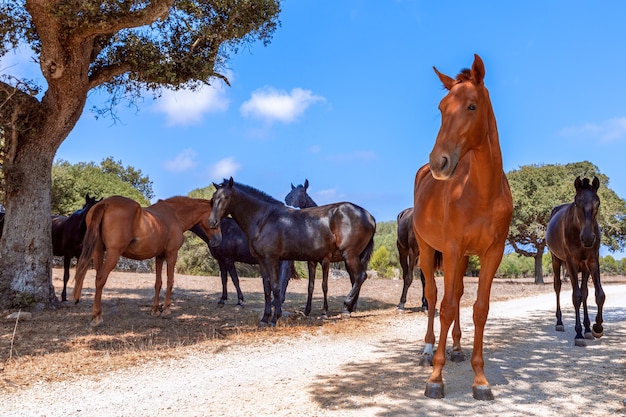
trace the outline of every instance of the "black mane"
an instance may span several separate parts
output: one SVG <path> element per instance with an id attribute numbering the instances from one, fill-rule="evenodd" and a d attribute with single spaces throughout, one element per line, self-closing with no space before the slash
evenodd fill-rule
<path id="1" fill-rule="evenodd" d="M 284 205 L 283 203 L 264 192 L 257 189 L 251 186 L 243 184 L 233 181 L 233 187 L 238 189 L 239 191 L 254 195 L 256 197 L 268 203 Z M 225 179 L 222 185 L 226 185 L 229 181 Z"/>

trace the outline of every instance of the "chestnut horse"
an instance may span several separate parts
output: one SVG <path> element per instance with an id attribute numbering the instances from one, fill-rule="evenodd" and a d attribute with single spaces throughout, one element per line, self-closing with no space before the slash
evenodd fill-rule
<path id="1" fill-rule="evenodd" d="M 434 70 L 449 93 L 440 101 L 441 126 L 427 164 L 418 170 L 415 177 L 413 226 L 420 251 L 420 266 L 426 278 L 426 296 L 429 307 L 424 355 L 432 355 L 435 338 L 433 329 L 437 291 L 434 276 L 435 268 L 435 252 L 439 251 L 443 254 L 444 293 L 440 309 L 440 335 L 438 347 L 433 357 L 433 370 L 427 382 L 425 395 L 432 398 L 442 398 L 444 394 L 442 371 L 445 363 L 446 341 L 452 321 L 458 322 L 460 301 L 463 291 L 463 276 L 467 266 L 469 255 L 478 255 L 481 265 L 476 300 L 473 307 L 474 339 L 471 361 L 474 373 L 473 392 L 474 399 L 493 400 L 493 395 L 484 371 L 483 348 L 483 335 L 489 309 L 490 294 L 493 278 L 502 258 L 513 210 L 512 197 L 503 166 L 496 123 L 488 92 L 484 85 L 485 67 L 480 57 L 475 55 L 471 70 L 463 70 L 455 79 Z M 460 326 L 454 325 L 452 351 L 460 351 Z"/>
<path id="2" fill-rule="evenodd" d="M 603 335 L 602 314 L 605 296 L 600 279 L 599 254 L 601 238 L 599 225 L 596 219 L 600 203 L 597 193 L 599 186 L 599 180 L 595 177 L 590 185 L 590 179 L 577 177 L 574 183 L 576 195 L 573 203 L 565 204 L 556 207 L 552 210 L 551 217 L 546 230 L 546 241 L 551 255 L 554 274 L 554 287 L 556 294 L 556 314 L 557 320 L 556 331 L 564 331 L 560 307 L 561 267 L 564 262 L 571 280 L 573 291 L 572 301 L 574 305 L 576 321 L 575 328 L 576 332 L 575 341 L 575 346 L 586 346 L 585 338 L 592 340 Z M 591 330 L 587 307 L 588 285 L 589 274 L 592 276 L 594 286 L 597 309 L 596 322 Z M 583 337 L 580 315 L 580 308 L 581 302 L 583 306 L 585 332 Z M 578 274 L 580 270 L 581 279 L 579 288 Z"/>
<path id="3" fill-rule="evenodd" d="M 408 290 L 412 283 L 414 278 L 413 274 L 415 268 L 418 264 L 420 252 L 413 229 L 413 206 L 400 212 L 397 217 L 397 246 L 403 278 L 403 288 L 397 310 L 404 311 Z M 422 303 L 421 310 L 428 310 L 428 303 L 425 296 L 425 278 L 421 269 L 419 270 L 422 287 Z"/>
<path id="4" fill-rule="evenodd" d="M 92 259 L 96 270 L 95 292 L 91 324 L 92 328 L 102 323 L 101 301 L 102 291 L 109 275 L 121 256 L 137 260 L 156 258 L 156 272 L 155 293 L 152 311 L 153 316 L 161 314 L 165 316 L 170 314 L 171 297 L 174 281 L 174 270 L 179 249 L 184 241 L 183 233 L 198 223 L 214 244 L 218 246 L 222 238 L 219 224 L 213 228 L 209 228 L 208 219 L 213 207 L 209 200 L 180 197 L 174 197 L 164 200 L 160 200 L 155 204 L 143 209 L 135 200 L 120 196 L 112 196 L 96 204 L 89 212 L 86 220 L 87 230 L 83 243 L 83 249 L 76 268 L 76 281 L 73 293 L 74 301 L 79 301 L 86 272 Z M 159 298 L 162 281 L 163 261 L 167 262 L 167 290 L 162 310 L 159 309 Z"/>

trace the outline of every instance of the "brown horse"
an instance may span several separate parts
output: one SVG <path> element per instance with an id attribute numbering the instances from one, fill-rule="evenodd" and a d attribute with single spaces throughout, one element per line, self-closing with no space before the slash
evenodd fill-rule
<path id="1" fill-rule="evenodd" d="M 579 176 L 575 181 L 576 196 L 573 203 L 565 204 L 556 207 L 552 210 L 551 217 L 546 230 L 546 241 L 551 254 L 554 274 L 554 285 L 557 307 L 556 312 L 557 322 L 556 331 L 564 331 L 560 307 L 561 267 L 564 262 L 571 279 L 573 291 L 573 301 L 576 319 L 575 328 L 576 332 L 575 341 L 575 346 L 586 346 L 585 339 L 592 339 L 603 336 L 602 314 L 605 297 L 600 280 L 599 253 L 601 238 L 599 225 L 596 219 L 600 203 L 597 193 L 599 186 L 599 179 L 595 177 L 591 184 L 588 178 L 581 180 Z M 589 275 L 592 276 L 597 307 L 596 322 L 591 330 L 587 307 L 588 281 Z M 583 306 L 585 332 L 583 337 L 580 315 L 580 306 L 582 302 Z M 579 270 L 582 274 L 579 288 L 578 274 Z"/>
<path id="2" fill-rule="evenodd" d="M 408 291 L 414 279 L 413 273 L 416 265 L 418 267 L 419 257 L 419 249 L 412 226 L 413 220 L 413 206 L 400 212 L 397 217 L 397 246 L 403 277 L 403 289 L 401 295 L 400 301 L 397 307 L 399 311 L 404 311 Z M 428 304 L 425 295 L 425 276 L 420 268 L 420 277 L 422 285 L 422 305 L 421 310 L 424 311 L 428 309 Z"/>
<path id="3" fill-rule="evenodd" d="M 431 355 L 435 340 L 433 327 L 437 290 L 434 277 L 435 267 L 435 251 L 443 253 L 444 293 L 440 309 L 440 333 L 439 344 L 433 358 L 433 370 L 427 382 L 425 395 L 432 398 L 442 398 L 444 394 L 442 371 L 445 363 L 446 341 L 452 321 L 458 322 L 460 298 L 463 292 L 463 276 L 467 266 L 469 255 L 478 255 L 481 267 L 473 315 L 475 331 L 471 362 L 474 372 L 473 393 L 474 399 L 491 400 L 493 395 L 484 371 L 483 348 L 484 329 L 488 313 L 490 294 L 493 278 L 502 258 L 513 209 L 511 193 L 503 168 L 496 122 L 488 92 L 483 83 L 485 72 L 484 64 L 479 56 L 475 55 L 471 70 L 464 70 L 454 79 L 433 68 L 448 92 L 440 103 L 441 126 L 427 164 L 418 170 L 415 178 L 413 227 L 421 254 L 420 265 L 426 278 L 426 295 L 428 303 L 428 326 L 425 338 L 425 355 Z M 460 327 L 455 325 L 453 335 L 453 350 L 460 351 Z"/>
<path id="4" fill-rule="evenodd" d="M 212 203 L 208 200 L 183 197 L 174 197 L 160 201 L 144 209 L 132 199 L 120 196 L 112 196 L 96 204 L 89 212 L 86 219 L 87 231 L 83 243 L 83 249 L 77 265 L 76 278 L 73 295 L 75 302 L 79 301 L 86 272 L 92 258 L 96 272 L 96 285 L 91 326 L 95 327 L 102 323 L 101 306 L 102 291 L 109 274 L 117 263 L 120 256 L 138 260 L 156 258 L 156 273 L 155 292 L 152 315 L 169 315 L 174 278 L 174 270 L 179 249 L 184 241 L 183 233 L 198 223 L 215 246 L 220 244 L 221 232 L 219 225 L 209 229 L 208 220 L 212 210 Z M 162 310 L 159 309 L 159 298 L 162 281 L 163 261 L 167 262 L 167 290 Z"/>

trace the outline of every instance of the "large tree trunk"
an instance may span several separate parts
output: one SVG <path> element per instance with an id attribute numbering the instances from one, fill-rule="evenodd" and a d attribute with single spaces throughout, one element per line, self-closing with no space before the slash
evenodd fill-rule
<path id="1" fill-rule="evenodd" d="M 538 249 L 537 253 L 534 258 L 535 260 L 535 284 L 544 284 L 542 266 L 543 250 L 543 246 L 540 251 Z"/>
<path id="2" fill-rule="evenodd" d="M 37 140 L 31 136 L 20 142 L 15 150 L 13 158 L 5 161 L 5 174 L 7 181 L 4 230 L 0 244 L 0 308 L 21 307 L 47 308 L 56 307 L 58 303 L 51 280 L 52 247 L 51 240 L 51 218 L 50 214 L 51 202 L 50 192 L 51 186 L 51 170 L 56 148 L 45 145 L 46 141 Z"/>

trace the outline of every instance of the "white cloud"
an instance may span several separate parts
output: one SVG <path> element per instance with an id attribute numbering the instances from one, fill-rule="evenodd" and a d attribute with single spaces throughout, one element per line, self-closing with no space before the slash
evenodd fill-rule
<path id="1" fill-rule="evenodd" d="M 164 166 L 166 170 L 173 172 L 180 172 L 188 170 L 196 166 L 197 164 L 195 160 L 196 156 L 197 156 L 196 152 L 189 148 L 184 150 L 180 153 L 172 160 L 165 161 Z"/>
<path id="2" fill-rule="evenodd" d="M 211 178 L 217 181 L 220 181 L 224 178 L 228 178 L 235 175 L 241 167 L 241 165 L 235 161 L 234 157 L 229 157 L 224 159 L 223 159 L 212 165 L 209 169 L 209 174 Z"/>
<path id="3" fill-rule="evenodd" d="M 270 122 L 279 121 L 285 123 L 290 123 L 294 121 L 305 112 L 308 107 L 316 102 L 325 101 L 325 97 L 313 95 L 312 91 L 299 88 L 294 88 L 288 93 L 284 91 L 279 91 L 272 88 L 264 88 L 253 92 L 251 98 L 242 104 L 240 108 L 241 113 L 246 117 L 252 117 Z"/>
<path id="4" fill-rule="evenodd" d="M 594 138 L 599 140 L 605 143 L 614 142 L 626 139 L 626 117 L 622 117 L 620 118 L 609 119 L 597 124 L 592 124 L 590 123 L 580 126 L 565 128 L 560 132 L 565 136 L 583 136 L 587 139 Z"/>
<path id="5" fill-rule="evenodd" d="M 169 125 L 188 125 L 200 122 L 205 114 L 215 112 L 226 111 L 229 105 L 229 101 L 226 96 L 226 85 L 220 80 L 211 85 L 206 85 L 195 91 L 185 90 L 173 91 L 165 90 L 160 98 L 156 100 L 155 111 L 165 114 Z"/>

